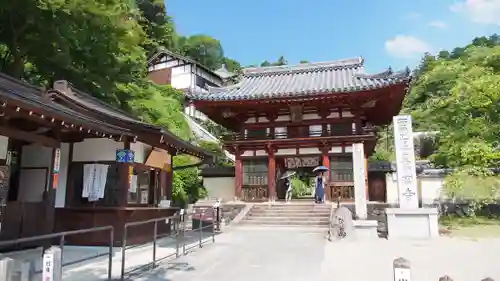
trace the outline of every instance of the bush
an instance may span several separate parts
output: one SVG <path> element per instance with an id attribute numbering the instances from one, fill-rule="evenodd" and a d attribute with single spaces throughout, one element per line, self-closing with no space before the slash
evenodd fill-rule
<path id="1" fill-rule="evenodd" d="M 464 201 L 469 203 L 469 207 L 472 215 L 475 215 L 477 211 L 489 204 L 495 203 L 499 199 L 500 193 L 500 178 L 488 169 L 468 166 L 459 169 L 445 178 L 444 192 L 447 197 Z"/>
<path id="2" fill-rule="evenodd" d="M 298 178 L 294 178 L 291 180 L 292 186 L 293 187 L 292 194 L 293 198 L 304 196 L 310 193 L 310 188 L 308 185 Z"/>

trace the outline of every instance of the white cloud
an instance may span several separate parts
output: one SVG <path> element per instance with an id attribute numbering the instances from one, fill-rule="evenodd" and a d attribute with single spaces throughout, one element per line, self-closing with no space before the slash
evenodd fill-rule
<path id="1" fill-rule="evenodd" d="M 438 20 L 434 21 L 433 21 L 429 23 L 429 26 L 432 27 L 439 29 L 447 29 L 448 25 L 445 22 Z"/>
<path id="2" fill-rule="evenodd" d="M 500 0 L 465 0 L 464 2 L 460 2 L 456 3 L 450 7 L 451 11 L 465 14 L 471 21 L 479 24 L 490 25 L 496 25 L 500 26 Z"/>
<path id="3" fill-rule="evenodd" d="M 405 19 L 410 20 L 415 20 L 421 17 L 421 14 L 415 12 L 411 12 L 407 14 L 404 17 Z"/>
<path id="4" fill-rule="evenodd" d="M 432 50 L 431 46 L 425 42 L 415 37 L 406 35 L 399 35 L 395 37 L 386 41 L 385 46 L 386 51 L 391 55 L 395 57 L 402 58 L 413 58 L 421 55 L 426 52 L 431 52 Z"/>

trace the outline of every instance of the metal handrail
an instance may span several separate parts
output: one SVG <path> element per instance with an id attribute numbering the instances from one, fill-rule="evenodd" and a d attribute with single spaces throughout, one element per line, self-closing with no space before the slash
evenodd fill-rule
<path id="1" fill-rule="evenodd" d="M 212 242 L 215 242 L 215 232 L 218 227 L 218 217 L 216 220 L 216 210 L 212 208 L 212 222 L 210 225 L 203 227 L 203 222 L 200 214 L 200 216 L 198 229 L 186 230 L 186 214 L 181 215 L 179 214 L 172 216 L 158 218 L 141 221 L 127 223 L 124 225 L 121 255 L 122 260 L 121 263 L 121 271 L 120 280 L 125 280 L 125 264 L 126 250 L 135 247 L 133 246 L 127 247 L 127 237 L 128 231 L 126 230 L 130 227 L 138 226 L 150 223 L 154 223 L 153 238 L 153 258 L 151 262 L 134 269 L 132 271 L 149 266 L 156 267 L 158 262 L 173 255 L 157 259 L 156 254 L 157 238 L 176 237 L 176 252 L 175 254 L 176 258 L 180 257 L 181 244 L 182 246 L 182 254 L 186 256 L 186 233 L 190 231 L 194 232 L 199 231 L 199 239 L 198 244 L 199 248 L 203 248 L 203 230 L 211 228 L 212 230 Z M 157 232 L 158 222 L 167 220 L 173 221 L 175 231 L 161 237 L 158 236 Z M 180 227 L 182 221 L 182 229 Z"/>
<path id="2" fill-rule="evenodd" d="M 113 248 L 114 234 L 114 230 L 113 226 L 102 226 L 98 227 L 84 229 L 61 232 L 42 235 L 30 237 L 16 239 L 5 241 L 0 241 L 0 248 L 2 247 L 24 243 L 51 239 L 56 238 L 60 238 L 59 245 L 61 249 L 61 264 L 62 262 L 64 245 L 66 236 L 76 235 L 94 232 L 109 231 L 110 233 L 109 251 L 108 254 L 108 280 L 111 280 L 112 274 L 112 266 Z M 62 264 L 63 267 L 66 264 Z"/>

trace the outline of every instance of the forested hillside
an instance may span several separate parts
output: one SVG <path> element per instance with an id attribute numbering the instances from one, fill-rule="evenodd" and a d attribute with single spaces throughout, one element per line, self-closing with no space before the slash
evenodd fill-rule
<path id="1" fill-rule="evenodd" d="M 226 57 L 219 41 L 207 35 L 199 35 L 187 37 L 178 34 L 171 18 L 167 17 L 163 0 L 110 0 L 106 1 L 88 0 L 63 1 L 59 0 L 3 0 L 0 6 L 0 72 L 4 73 L 42 87 L 51 87 L 54 80 L 63 79 L 70 81 L 74 86 L 118 107 L 145 121 L 164 126 L 183 139 L 192 140 L 192 133 L 182 114 L 183 94 L 171 87 L 154 85 L 147 80 L 147 58 L 159 50 L 165 48 L 190 57 L 215 70 L 224 63 L 232 71 L 238 72 L 241 67 L 238 62 Z M 188 195 L 194 200 L 198 195 L 201 184 L 198 179 L 196 168 L 175 172 L 174 191 L 178 199 L 187 199 Z M 177 165 L 190 164 L 195 160 L 181 156 L 173 160 Z M 213 145 L 200 144 L 213 150 Z"/>
<path id="2" fill-rule="evenodd" d="M 500 39 L 499 35 L 495 34 L 491 36 L 475 38 L 470 44 L 464 47 L 458 47 L 450 51 L 442 51 L 436 55 L 426 54 L 415 71 L 412 88 L 404 104 L 402 112 L 412 114 L 414 121 L 414 131 L 439 131 L 438 137 L 435 139 L 437 151 L 430 156 L 437 166 L 450 167 L 459 167 L 470 165 L 485 167 L 498 166 L 500 158 L 499 144 L 500 130 Z M 392 160 L 392 137 L 390 127 L 387 133 L 382 130 L 375 158 Z"/>

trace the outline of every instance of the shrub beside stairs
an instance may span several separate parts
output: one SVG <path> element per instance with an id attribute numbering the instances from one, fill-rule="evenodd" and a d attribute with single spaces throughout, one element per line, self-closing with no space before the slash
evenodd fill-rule
<path id="1" fill-rule="evenodd" d="M 239 223 L 240 225 L 247 226 L 270 226 L 301 227 L 328 228 L 329 219 L 331 204 L 327 203 L 323 204 L 307 203 L 293 203 L 288 204 L 280 203 L 272 205 L 267 203 L 255 204 L 245 217 Z"/>

